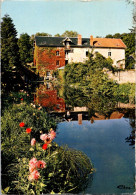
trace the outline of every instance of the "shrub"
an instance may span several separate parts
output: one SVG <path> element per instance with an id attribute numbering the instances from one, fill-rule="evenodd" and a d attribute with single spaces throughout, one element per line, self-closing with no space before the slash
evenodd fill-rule
<path id="1" fill-rule="evenodd" d="M 86 187 L 87 183 L 88 175 L 93 171 L 93 167 L 89 159 L 86 155 L 81 152 L 67 147 L 63 148 L 64 147 L 59 147 L 56 143 L 52 143 L 52 145 L 50 145 L 46 151 L 42 151 L 42 149 L 38 143 L 37 146 L 37 152 L 34 153 L 36 159 L 42 159 L 46 164 L 46 168 L 39 170 L 40 176 L 37 181 L 29 181 L 29 168 L 28 163 L 29 165 L 29 159 L 27 158 L 18 159 L 18 164 L 17 164 L 10 169 L 11 176 L 13 176 L 13 172 L 17 172 L 14 175 L 14 181 L 12 182 L 12 186 L 11 191 L 12 193 L 16 191 L 16 192 L 26 194 L 38 194 L 45 193 L 43 194 L 58 193 L 77 193 L 81 191 Z"/>
<path id="2" fill-rule="evenodd" d="M 40 132 L 47 133 L 50 128 L 56 128 L 56 123 L 55 119 L 51 118 L 48 114 L 42 111 L 35 108 L 34 109 L 35 105 L 27 105 L 28 104 L 24 103 L 20 104 L 11 106 L 6 109 L 5 110 L 4 114 L 1 119 L 1 138 L 2 142 L 1 146 L 2 164 L 2 175 L 3 173 L 5 178 L 2 181 L 4 186 L 8 184 L 4 184 L 6 183 L 10 183 L 10 178 L 6 179 L 8 176 L 7 171 L 9 167 L 8 166 L 14 162 L 16 162 L 17 158 L 29 157 L 29 152 L 30 138 L 35 137 L 38 141 L 40 138 Z M 27 135 L 26 132 L 26 128 L 30 128 L 32 129 L 31 137 Z M 26 123 L 25 124 L 24 130 L 18 125 L 22 122 Z"/>
<path id="3" fill-rule="evenodd" d="M 29 93 L 23 90 L 20 90 L 20 92 L 15 92 L 7 93 L 3 92 L 1 93 L 2 95 L 2 100 L 1 104 L 2 108 L 2 115 L 4 112 L 4 110 L 10 106 L 12 106 L 12 104 L 21 104 L 19 103 L 24 102 L 29 103 L 33 101 L 33 96 Z"/>
<path id="4" fill-rule="evenodd" d="M 135 103 L 135 84 L 133 83 L 123 83 L 125 84 L 120 84 L 115 92 L 115 95 L 118 97 L 119 101 L 127 103 L 129 102 L 131 103 Z"/>

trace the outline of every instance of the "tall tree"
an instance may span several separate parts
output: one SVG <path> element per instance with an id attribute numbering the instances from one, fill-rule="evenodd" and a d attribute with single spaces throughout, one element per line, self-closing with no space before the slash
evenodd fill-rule
<path id="1" fill-rule="evenodd" d="M 5 15 L 2 19 L 1 28 L 1 40 L 2 44 L 1 51 L 1 69 L 2 73 L 1 77 L 3 90 L 4 86 L 7 90 L 11 90 L 11 88 L 13 88 L 15 82 L 15 78 L 18 74 L 17 75 L 17 71 L 19 64 L 19 49 L 17 43 L 18 39 L 17 38 L 17 32 L 14 25 L 12 20 L 9 15 Z"/>
<path id="2" fill-rule="evenodd" d="M 18 40 L 19 52 L 20 56 L 21 64 L 25 64 L 33 61 L 32 51 L 33 47 L 32 40 L 31 42 L 30 37 L 26 32 L 25 34 L 21 34 L 19 39 Z"/>
<path id="3" fill-rule="evenodd" d="M 2 18 L 1 29 L 1 40 L 2 44 L 1 51 L 1 58 L 2 68 L 2 72 L 7 71 L 12 71 L 12 70 L 14 66 L 18 66 L 19 60 L 19 51 L 17 43 L 18 40 L 16 36 L 17 36 L 17 32 L 14 25 L 12 19 L 8 16 L 10 15 L 6 15 Z"/>
<path id="4" fill-rule="evenodd" d="M 129 69 L 134 68 L 135 60 L 135 33 L 129 33 L 124 36 L 123 37 L 123 42 L 126 44 L 127 48 L 125 54 L 126 68 Z"/>

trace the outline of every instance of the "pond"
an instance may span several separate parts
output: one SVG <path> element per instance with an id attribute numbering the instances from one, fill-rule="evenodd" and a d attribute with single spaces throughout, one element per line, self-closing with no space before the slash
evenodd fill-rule
<path id="1" fill-rule="evenodd" d="M 59 116 L 61 119 L 57 126 L 57 136 L 54 141 L 60 145 L 68 145 L 68 147 L 76 149 L 81 151 L 85 153 L 91 160 L 94 166 L 95 171 L 88 180 L 88 185 L 84 192 L 80 193 L 90 194 L 95 193 L 95 194 L 102 193 L 130 193 L 134 192 L 135 172 L 134 130 L 135 125 L 134 118 L 134 109 L 127 108 L 124 104 L 116 102 L 115 99 L 108 99 L 104 97 L 91 97 L 88 101 L 87 97 L 73 89 L 67 89 L 67 94 L 65 91 L 65 98 L 60 97 L 59 92 L 55 89 L 48 89 L 42 88 L 42 86 L 35 97 L 35 101 L 44 107 L 46 107 L 47 111 L 54 116 Z"/>
<path id="2" fill-rule="evenodd" d="M 93 180 L 90 181 L 86 190 L 85 189 L 85 193 L 129 193 L 134 192 L 134 170 L 135 172 L 134 166 L 135 162 L 134 155 L 134 150 L 125 140 L 129 135 L 131 133 L 132 129 L 129 123 L 129 118 L 124 118 L 120 119 L 100 120 L 94 122 L 92 125 L 90 121 L 83 120 L 82 125 L 78 125 L 78 121 L 62 122 L 58 124 L 57 131 L 57 138 L 54 140 L 60 145 L 66 144 L 70 147 L 79 150 L 83 151 L 91 160 L 96 170 L 96 171 L 93 175 Z"/>

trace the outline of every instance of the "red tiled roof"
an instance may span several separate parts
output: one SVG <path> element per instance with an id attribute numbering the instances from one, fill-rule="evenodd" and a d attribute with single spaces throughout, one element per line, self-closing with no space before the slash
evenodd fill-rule
<path id="1" fill-rule="evenodd" d="M 93 38 L 93 45 L 96 47 L 106 47 L 121 48 L 126 48 L 126 46 L 121 39 L 107 38 Z"/>

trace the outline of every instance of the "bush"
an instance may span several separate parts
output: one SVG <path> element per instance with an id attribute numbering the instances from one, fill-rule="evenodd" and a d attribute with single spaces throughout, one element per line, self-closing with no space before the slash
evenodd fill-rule
<path id="1" fill-rule="evenodd" d="M 33 101 L 33 96 L 29 93 L 23 90 L 19 91 L 21 92 L 13 92 L 7 93 L 2 91 L 2 99 L 1 103 L 2 109 L 2 115 L 4 112 L 4 110 L 10 106 L 12 106 L 12 104 L 21 104 L 19 103 L 24 102 L 29 103 Z"/>
<path id="2" fill-rule="evenodd" d="M 2 165 L 2 174 L 4 174 L 5 178 L 9 175 L 5 175 L 7 174 L 8 166 L 9 165 L 16 161 L 17 158 L 29 157 L 29 152 L 30 137 L 26 134 L 25 130 L 21 130 L 23 129 L 19 127 L 19 125 L 22 121 L 26 124 L 26 128 L 29 128 L 28 127 L 32 129 L 31 137 L 35 137 L 38 141 L 41 130 L 44 134 L 48 132 L 50 128 L 56 128 L 56 123 L 55 119 L 51 118 L 48 114 L 42 111 L 35 108 L 34 109 L 35 105 L 27 105 L 25 102 L 21 104 L 11 106 L 6 109 L 5 110 L 4 114 L 1 119 L 1 139 L 2 143 L 1 145 Z M 4 180 L 10 183 L 9 179 L 3 179 L 2 181 L 4 186 Z"/>
<path id="3" fill-rule="evenodd" d="M 62 193 L 77 193 L 81 191 L 85 188 L 87 184 L 88 175 L 92 170 L 93 172 L 93 167 L 90 161 L 86 155 L 81 152 L 76 150 L 70 149 L 68 147 L 62 148 L 64 147 L 59 147 L 56 143 L 52 143 L 48 149 L 44 152 L 42 150 L 39 144 L 38 149 L 36 153 L 35 154 L 36 159 L 42 159 L 45 163 L 46 161 L 46 168 L 41 170 L 41 172 L 39 169 L 40 175 L 41 177 L 36 181 L 32 181 L 32 182 L 28 180 L 29 174 L 29 169 L 28 165 L 29 163 L 29 159 L 27 158 L 19 159 L 19 163 L 14 166 L 10 169 L 16 171 L 16 178 L 14 173 L 14 177 L 15 181 L 12 182 L 12 187 L 11 191 L 12 193 L 16 191 L 16 192 L 26 194 L 38 194 L 45 193 L 43 194 Z M 13 174 L 12 170 L 11 175 Z"/>
<path id="4" fill-rule="evenodd" d="M 126 83 L 118 85 L 118 87 L 116 91 L 115 90 L 115 95 L 118 97 L 119 101 L 127 103 L 129 102 L 131 103 L 135 103 L 135 84 L 133 83 Z"/>

